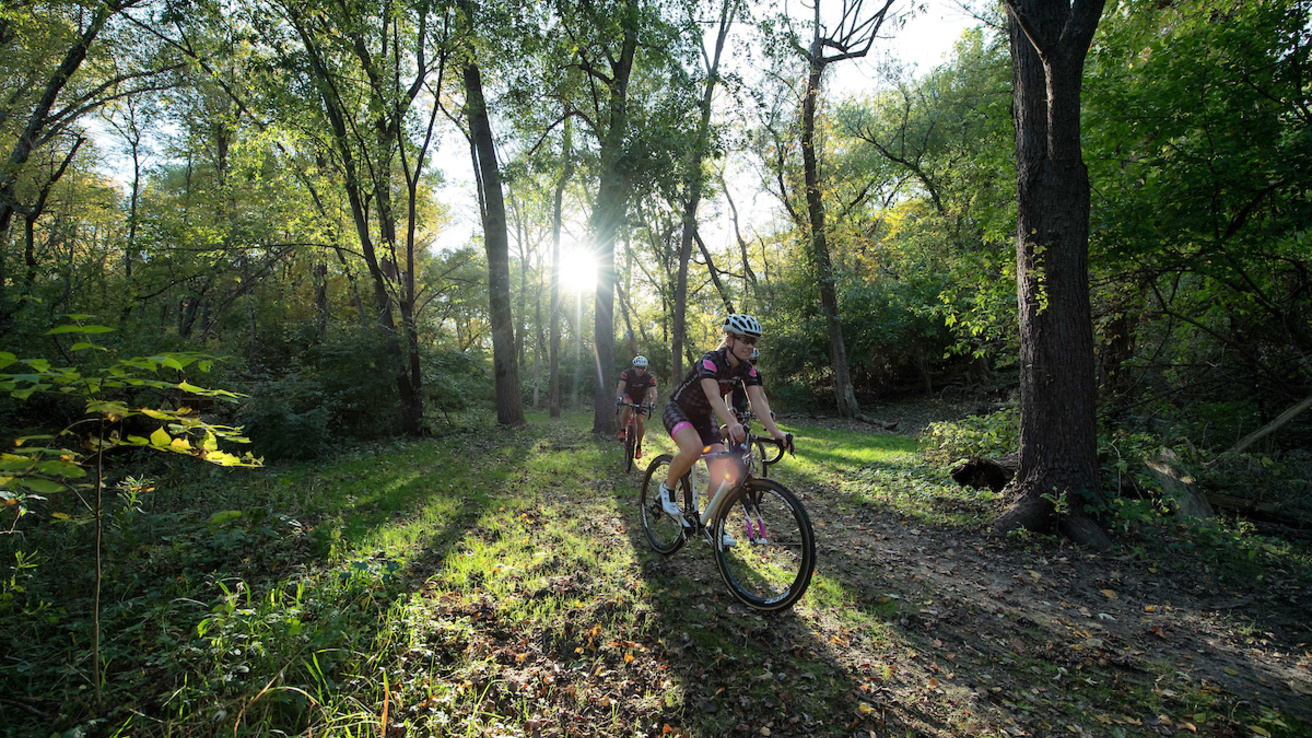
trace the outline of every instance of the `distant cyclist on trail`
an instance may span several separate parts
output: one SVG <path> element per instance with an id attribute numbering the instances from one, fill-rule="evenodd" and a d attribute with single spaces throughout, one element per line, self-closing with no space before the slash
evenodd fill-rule
<path id="1" fill-rule="evenodd" d="M 782 441 L 787 437 L 775 424 L 761 380 L 750 360 L 756 343 L 763 333 L 760 322 L 748 315 L 732 314 L 726 320 L 723 327 L 724 337 L 719 348 L 702 356 L 672 393 L 662 416 L 663 424 L 679 448 L 677 455 L 670 461 L 666 479 L 660 486 L 662 508 L 677 520 L 682 520 L 682 514 L 672 492 L 681 477 L 689 471 L 705 450 L 715 452 L 725 450 L 718 425 L 725 424 L 730 439 L 739 443 L 746 441 L 746 430 L 723 400 L 738 385 L 744 386 L 752 409 L 773 438 Z M 725 541 L 725 545 L 733 545 L 733 541 Z"/>
<path id="2" fill-rule="evenodd" d="M 615 403 L 622 408 L 621 412 L 619 438 L 622 443 L 625 439 L 625 431 L 632 408 L 624 404 L 626 397 L 631 404 L 654 406 L 656 401 L 655 378 L 647 371 L 648 361 L 642 354 L 634 357 L 630 368 L 621 373 L 616 393 Z M 641 443 L 645 433 L 645 416 L 640 412 L 636 418 L 637 437 L 634 446 L 634 458 L 642 458 Z"/>

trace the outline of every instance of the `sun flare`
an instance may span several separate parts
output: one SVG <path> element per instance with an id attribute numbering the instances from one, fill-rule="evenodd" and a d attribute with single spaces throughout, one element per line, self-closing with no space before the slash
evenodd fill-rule
<path id="1" fill-rule="evenodd" d="M 561 257 L 561 285 L 568 290 L 579 293 L 587 293 L 595 290 L 597 269 L 595 256 L 585 248 L 575 247 L 562 250 Z"/>

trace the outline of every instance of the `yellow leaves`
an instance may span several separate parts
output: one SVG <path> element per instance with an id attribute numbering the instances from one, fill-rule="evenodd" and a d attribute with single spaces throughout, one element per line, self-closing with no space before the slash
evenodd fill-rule
<path id="1" fill-rule="evenodd" d="M 1108 589 L 1100 590 L 1103 595 L 1109 599 L 1114 600 L 1118 599 L 1118 595 L 1115 590 Z"/>
<path id="2" fill-rule="evenodd" d="M 624 663 L 628 664 L 633 662 L 635 658 L 631 652 L 626 652 L 623 657 Z"/>
<path id="3" fill-rule="evenodd" d="M 1261 736 L 1264 738 L 1270 738 L 1271 733 L 1262 727 L 1254 725 L 1249 725 L 1248 728 L 1255 736 Z"/>

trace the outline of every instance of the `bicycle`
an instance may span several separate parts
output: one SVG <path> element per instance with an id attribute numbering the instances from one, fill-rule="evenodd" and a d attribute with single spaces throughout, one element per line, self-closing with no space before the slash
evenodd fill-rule
<path id="1" fill-rule="evenodd" d="M 789 489 L 775 480 L 753 476 L 757 461 L 754 450 L 770 443 L 779 448 L 779 456 L 794 447 L 791 434 L 781 441 L 749 434 L 745 443 L 722 452 L 703 454 L 698 463 L 705 461 L 709 476 L 721 478 L 717 489 L 706 489 L 709 500 L 706 510 L 699 513 L 691 472 L 680 479 L 675 494 L 681 494 L 684 525 L 662 510 L 659 485 L 665 478 L 672 455 L 662 454 L 650 462 L 641 489 L 640 507 L 644 531 L 653 550 L 667 556 L 674 554 L 695 534 L 706 534 L 715 553 L 716 566 L 729 590 L 740 602 L 758 611 L 771 612 L 788 609 L 806 592 L 814 571 L 816 553 L 814 533 L 804 506 Z"/>
<path id="2" fill-rule="evenodd" d="M 770 466 L 779 462 L 785 454 L 783 447 L 776 447 L 773 457 L 768 455 L 766 446 L 772 442 L 770 438 L 755 436 L 753 442 L 759 453 L 759 459 L 761 463 L 761 477 L 768 478 L 768 471 Z M 752 411 L 733 409 L 733 412 L 746 431 L 750 432 L 750 424 L 756 417 Z M 720 426 L 721 435 L 727 438 L 727 426 Z M 772 419 L 775 413 L 771 412 Z"/>
<path id="3" fill-rule="evenodd" d="M 651 414 L 651 406 L 644 404 L 635 404 L 626 400 L 621 403 L 620 407 L 626 406 L 634 410 L 629 415 L 624 434 L 624 457 L 623 466 L 626 473 L 633 470 L 637 440 L 636 413 L 643 412 L 650 418 Z"/>

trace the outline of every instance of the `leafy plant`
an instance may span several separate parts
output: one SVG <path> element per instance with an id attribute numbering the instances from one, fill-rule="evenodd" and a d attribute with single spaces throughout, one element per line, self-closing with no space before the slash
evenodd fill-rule
<path id="1" fill-rule="evenodd" d="M 103 568 L 105 458 L 108 452 L 123 448 L 142 448 L 191 456 L 219 466 L 258 466 L 261 462 L 247 453 L 242 457 L 219 448 L 219 439 L 246 444 L 238 428 L 206 422 L 191 406 L 168 407 L 157 401 L 152 408 L 139 403 L 153 389 L 156 400 L 166 398 L 171 393 L 200 398 L 237 399 L 236 393 L 200 387 L 183 378 L 177 381 L 160 378 L 170 371 L 181 373 L 190 367 L 206 373 L 214 359 L 197 353 L 174 353 L 110 360 L 108 349 L 90 342 L 90 336 L 111 331 L 108 327 L 88 323 L 89 315 L 68 315 L 71 322 L 48 331 L 49 336 L 76 334 L 81 338 L 69 348 L 70 353 L 89 352 L 90 359 L 83 367 L 56 367 L 44 358 L 20 359 L 10 352 L 0 352 L 0 390 L 22 402 L 42 392 L 77 399 L 85 403 L 85 417 L 56 433 L 17 438 L 12 449 L 0 454 L 0 502 L 15 515 L 10 530 L 31 510 L 31 503 L 47 500 L 47 496 L 72 491 L 84 510 L 84 514 L 53 513 L 59 521 L 95 524 L 95 581 L 92 647 L 97 701 L 101 699 L 100 602 Z M 123 487 L 133 500 L 145 487 L 136 480 L 128 480 Z M 148 433 L 132 419 L 154 421 L 159 424 Z"/>
<path id="2" fill-rule="evenodd" d="M 922 455 L 927 463 L 945 465 L 970 457 L 993 457 L 1004 456 L 1015 451 L 1019 443 L 1019 414 L 1015 408 L 1008 408 L 991 414 L 970 416 L 958 421 L 931 423 L 922 436 Z"/>

